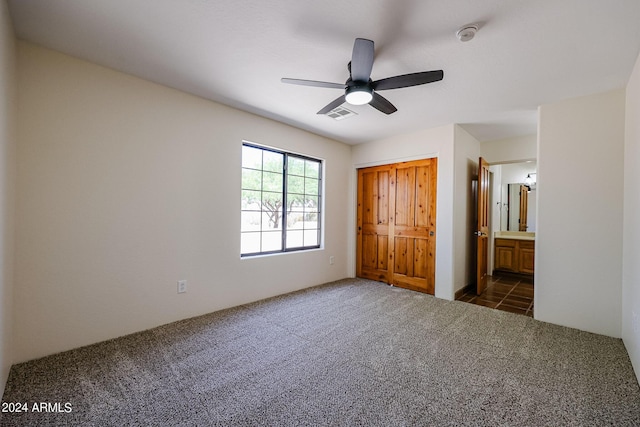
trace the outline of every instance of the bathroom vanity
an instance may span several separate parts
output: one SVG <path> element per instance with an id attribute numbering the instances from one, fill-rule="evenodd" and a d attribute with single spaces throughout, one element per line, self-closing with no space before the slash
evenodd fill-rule
<path id="1" fill-rule="evenodd" d="M 534 271 L 535 245 L 535 232 L 530 232 L 501 231 L 495 233 L 495 262 L 494 271 L 533 275 Z"/>

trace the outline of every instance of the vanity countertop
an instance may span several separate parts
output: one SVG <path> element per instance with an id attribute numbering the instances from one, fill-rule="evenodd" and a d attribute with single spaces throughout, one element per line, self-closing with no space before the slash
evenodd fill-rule
<path id="1" fill-rule="evenodd" d="M 499 231 L 494 233 L 494 238 L 507 239 L 520 240 L 535 241 L 535 232 L 527 232 L 505 231 Z"/>

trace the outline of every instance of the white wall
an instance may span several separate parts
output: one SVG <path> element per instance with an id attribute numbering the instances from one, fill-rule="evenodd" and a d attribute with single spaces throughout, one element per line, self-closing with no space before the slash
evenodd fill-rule
<path id="1" fill-rule="evenodd" d="M 351 189 L 352 199 L 350 215 L 350 230 L 356 230 L 356 178 L 355 169 L 358 168 L 418 159 L 438 157 L 437 203 L 436 218 L 436 274 L 435 297 L 452 300 L 454 296 L 453 281 L 453 256 L 454 252 L 453 231 L 454 157 L 454 124 L 445 126 L 357 145 L 352 148 L 352 155 L 353 171 L 351 175 Z M 355 249 L 355 231 L 349 233 L 350 247 Z M 355 259 L 351 257 L 351 273 L 355 273 Z"/>
<path id="2" fill-rule="evenodd" d="M 536 174 L 536 168 L 537 166 L 535 161 L 528 162 L 523 162 L 504 164 L 501 165 L 502 171 L 502 184 L 523 183 L 528 174 Z M 531 176 L 534 178 L 536 176 Z"/>
<path id="3" fill-rule="evenodd" d="M 3 392 L 10 368 L 13 361 L 12 347 L 13 310 L 14 240 L 15 180 L 15 161 L 16 139 L 15 127 L 16 99 L 16 63 L 15 40 L 6 2 L 2 0 L 0 4 L 0 396 Z"/>
<path id="4" fill-rule="evenodd" d="M 510 163 L 518 161 L 533 160 L 537 159 L 537 135 L 522 136 L 490 141 L 481 142 L 481 154 L 483 158 L 491 164 L 506 163 Z"/>
<path id="5" fill-rule="evenodd" d="M 640 225 L 638 220 L 640 216 L 640 189 L 638 175 L 640 168 L 640 56 L 639 56 L 626 90 L 626 107 L 624 165 L 625 172 L 624 181 L 624 221 L 622 293 L 622 336 L 639 381 L 640 379 Z"/>
<path id="6" fill-rule="evenodd" d="M 454 125 L 454 167 L 455 171 L 454 178 L 454 267 L 454 292 L 459 290 L 470 284 L 476 283 L 476 276 L 475 263 L 477 239 L 473 233 L 477 229 L 476 210 L 476 205 L 473 179 L 477 180 L 478 170 L 478 162 L 480 155 L 480 143 L 460 126 Z"/>
<path id="7" fill-rule="evenodd" d="M 541 106 L 539 110 L 538 175 L 538 214 L 535 274 L 536 278 L 535 317 L 540 320 L 620 338 L 621 330 L 621 298 L 622 246 L 624 115 L 625 101 L 623 89 Z"/>
<path id="8" fill-rule="evenodd" d="M 341 278 L 348 276 L 347 255 L 348 218 L 344 213 L 351 200 L 344 183 L 350 181 L 350 146 L 51 51 L 21 41 L 18 45 L 19 70 L 17 244 L 15 316 L 16 360 L 21 361 L 139 331 L 158 325 Z M 241 145 L 243 139 L 325 159 L 325 249 L 240 260 L 240 217 Z M 188 279 L 188 293 L 177 295 L 176 280 Z M 329 256 L 335 256 L 336 265 L 329 265 Z"/>

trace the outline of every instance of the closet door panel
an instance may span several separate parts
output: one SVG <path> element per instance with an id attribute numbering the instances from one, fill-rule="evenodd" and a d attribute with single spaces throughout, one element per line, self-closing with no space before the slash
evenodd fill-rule
<path id="1" fill-rule="evenodd" d="M 388 282 L 389 276 L 388 256 L 389 250 L 389 197 L 390 165 L 358 170 L 357 243 L 357 276 L 381 281 Z"/>

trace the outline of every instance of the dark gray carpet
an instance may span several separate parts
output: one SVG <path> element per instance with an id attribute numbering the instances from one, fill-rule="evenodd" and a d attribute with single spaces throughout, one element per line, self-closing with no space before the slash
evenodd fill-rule
<path id="1" fill-rule="evenodd" d="M 535 426 L 640 426 L 640 390 L 622 341 L 549 324 L 526 317 L 459 302 L 451 302 L 365 280 L 349 279 L 160 327 L 151 330 L 13 366 L 2 402 L 55 402 L 72 404 L 70 413 L 1 413 L 1 426 L 71 425 L 108 426 L 306 425 L 385 426 L 422 425 Z"/>

